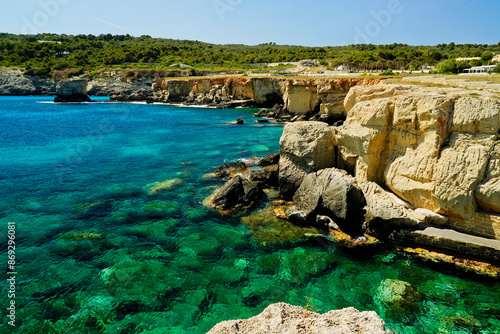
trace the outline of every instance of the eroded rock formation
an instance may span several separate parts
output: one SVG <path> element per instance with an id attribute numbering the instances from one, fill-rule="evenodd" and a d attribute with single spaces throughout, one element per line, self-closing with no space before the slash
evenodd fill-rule
<path id="1" fill-rule="evenodd" d="M 165 102 L 181 102 L 197 104 L 222 104 L 237 101 L 252 101 L 256 106 L 271 107 L 277 103 L 284 105 L 284 109 L 292 115 L 300 115 L 322 110 L 324 114 L 345 115 L 345 110 L 342 102 L 351 87 L 358 85 L 371 85 L 379 83 L 381 79 L 373 78 L 361 79 L 357 78 L 341 79 L 290 79 L 271 77 L 218 77 L 216 78 L 177 79 L 169 79 L 157 80 L 153 85 L 155 100 Z"/>
<path id="2" fill-rule="evenodd" d="M 89 102 L 91 101 L 87 93 L 87 80 L 72 80 L 70 81 L 62 81 L 57 84 L 56 93 L 57 96 L 55 97 L 54 102 Z"/>
<path id="3" fill-rule="evenodd" d="M 400 197 L 415 207 L 426 209 L 452 217 L 471 219 L 479 209 L 499 213 L 500 190 L 498 154 L 500 119 L 500 100 L 486 96 L 476 96 L 465 91 L 450 89 L 433 89 L 425 87 L 380 85 L 376 87 L 353 87 L 344 102 L 348 115 L 344 125 L 336 129 L 336 138 L 339 148 L 340 165 L 353 173 L 358 182 L 373 181 L 386 186 Z"/>
<path id="4" fill-rule="evenodd" d="M 280 143 L 281 156 L 280 165 L 280 193 L 289 198 L 295 194 L 295 199 L 301 208 L 291 216 L 316 221 L 309 216 L 323 206 L 322 200 L 311 209 L 305 204 L 322 194 L 319 190 L 328 188 L 329 184 L 316 185 L 319 181 L 329 183 L 318 176 L 321 170 L 330 167 L 338 167 L 353 175 L 366 200 L 364 231 L 381 239 L 387 239 L 393 231 L 408 229 L 422 229 L 430 225 L 453 229 L 483 237 L 500 239 L 500 101 L 490 93 L 465 91 L 461 89 L 381 84 L 377 86 L 356 86 L 349 91 L 344 104 L 347 114 L 344 124 L 338 127 L 316 122 L 297 122 L 286 125 Z M 310 189 L 312 183 L 316 193 L 295 192 L 300 188 Z M 339 218 L 323 210 L 334 221 Z"/>

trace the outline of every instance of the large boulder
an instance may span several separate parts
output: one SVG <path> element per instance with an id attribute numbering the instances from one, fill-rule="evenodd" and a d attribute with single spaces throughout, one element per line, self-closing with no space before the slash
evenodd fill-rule
<path id="1" fill-rule="evenodd" d="M 308 220 L 316 221 L 317 215 L 326 216 L 330 217 L 345 232 L 356 235 L 362 233 L 362 227 L 364 219 L 364 209 L 366 202 L 362 191 L 357 184 L 354 178 L 348 175 L 343 171 L 334 168 L 330 168 L 307 174 L 293 198 L 296 209 L 302 212 L 304 216 Z"/>
<path id="2" fill-rule="evenodd" d="M 229 212 L 250 207 L 263 196 L 263 191 L 259 183 L 241 178 L 239 175 L 226 182 L 224 186 L 215 192 L 212 201 L 212 205 L 222 213 Z"/>
<path id="3" fill-rule="evenodd" d="M 356 333 L 387 334 L 391 333 L 385 327 L 385 323 L 375 312 L 371 311 L 360 312 L 353 308 L 347 308 L 340 310 L 331 311 L 323 314 L 319 314 L 298 306 L 294 306 L 284 303 L 279 303 L 268 306 L 263 312 L 256 316 L 246 320 L 234 320 L 222 322 L 213 327 L 207 334 L 259 334 L 263 333 L 270 334 L 290 334 L 294 333 L 309 334 L 352 334 Z"/>
<path id="4" fill-rule="evenodd" d="M 358 184 L 362 190 L 366 200 L 366 208 L 365 223 L 368 232 L 380 239 L 387 239 L 392 232 L 396 230 L 407 229 L 415 229 L 422 228 L 430 224 L 437 225 L 444 225 L 448 221 L 446 217 L 425 209 L 421 209 L 413 210 L 410 205 L 393 194 L 385 190 L 380 186 L 373 182 L 368 181 Z"/>
<path id="5" fill-rule="evenodd" d="M 335 167 L 335 157 L 333 129 L 326 124 L 321 122 L 294 122 L 286 125 L 283 132 L 280 142 L 279 181 L 281 195 L 286 198 L 291 198 L 299 187 L 302 181 L 307 174 L 326 168 Z"/>

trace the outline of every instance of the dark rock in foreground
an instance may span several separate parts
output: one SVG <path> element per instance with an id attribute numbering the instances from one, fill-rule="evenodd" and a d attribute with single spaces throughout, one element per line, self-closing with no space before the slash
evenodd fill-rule
<path id="1" fill-rule="evenodd" d="M 279 166 L 278 164 L 273 164 L 275 165 L 271 165 L 264 167 L 262 171 L 253 172 L 250 176 L 249 178 L 251 181 L 260 182 L 265 187 L 276 187 L 278 186 Z"/>
<path id="2" fill-rule="evenodd" d="M 238 175 L 230 180 L 220 189 L 216 192 L 212 200 L 212 203 L 218 211 L 224 212 L 247 208 L 250 207 L 264 195 L 263 190 L 259 183 L 242 178 Z"/>
<path id="3" fill-rule="evenodd" d="M 91 102 L 91 100 L 87 94 L 87 80 L 73 80 L 71 81 L 62 81 L 57 84 L 56 91 L 56 96 L 53 102 Z"/>
<path id="4" fill-rule="evenodd" d="M 279 163 L 280 155 L 279 153 L 273 153 L 264 157 L 258 161 L 258 165 L 264 167 L 277 164 Z"/>
<path id="5" fill-rule="evenodd" d="M 268 306 L 261 314 L 246 320 L 236 320 L 221 322 L 211 329 L 207 334 L 290 334 L 294 333 L 301 334 L 317 334 L 321 333 L 336 334 L 352 334 L 356 333 L 387 334 L 392 333 L 385 328 L 385 323 L 375 312 L 371 311 L 360 312 L 351 307 L 340 310 L 331 311 L 323 314 L 319 314 L 298 306 L 294 306 L 284 303 L 279 303 Z"/>
<path id="6" fill-rule="evenodd" d="M 364 209 L 366 202 L 362 191 L 357 184 L 354 178 L 346 173 L 335 168 L 330 168 L 307 174 L 293 198 L 294 203 L 297 209 L 303 212 L 304 217 L 308 220 L 316 221 L 316 215 L 324 215 L 332 218 L 334 222 L 338 224 L 344 232 L 355 235 L 362 234 L 362 225 L 364 221 Z"/>

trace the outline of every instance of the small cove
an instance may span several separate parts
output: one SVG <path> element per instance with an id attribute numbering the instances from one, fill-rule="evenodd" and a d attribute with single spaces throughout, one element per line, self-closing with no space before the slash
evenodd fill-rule
<path id="1" fill-rule="evenodd" d="M 220 321 L 255 316 L 271 303 L 282 302 L 311 307 L 321 312 L 352 306 L 360 310 L 374 310 L 386 321 L 388 328 L 399 333 L 497 333 L 500 327 L 500 286 L 498 282 L 483 282 L 436 271 L 415 262 L 412 258 L 391 251 L 361 258 L 351 256 L 333 247 L 326 249 L 313 237 L 293 241 L 261 243 L 255 240 L 252 230 L 240 222 L 241 215 L 226 218 L 200 204 L 222 182 L 203 177 L 224 163 L 278 152 L 282 124 L 257 124 L 249 109 L 210 109 L 156 105 L 107 103 L 85 104 L 53 104 L 50 97 L 0 97 L 0 196 L 0 223 L 5 237 L 8 222 L 16 222 L 17 260 L 17 332 L 22 333 L 54 333 L 71 331 L 78 333 L 204 333 Z M 408 281 L 424 296 L 412 312 L 394 313 L 381 299 L 381 283 L 387 279 Z M 245 125 L 231 124 L 236 118 L 244 118 Z M 8 286 L 3 284 L 1 294 L 6 297 Z M 151 192 L 160 182 L 163 190 Z M 4 317 L 0 330 L 8 328 Z M 1 256 L 6 263 L 5 246 Z"/>

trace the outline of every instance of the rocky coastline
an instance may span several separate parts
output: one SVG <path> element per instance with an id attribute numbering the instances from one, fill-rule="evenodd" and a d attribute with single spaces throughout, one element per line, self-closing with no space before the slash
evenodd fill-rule
<path id="1" fill-rule="evenodd" d="M 130 80 L 113 71 L 87 78 L 87 95 L 110 95 L 112 101 L 137 101 L 207 105 L 222 108 L 241 106 L 262 108 L 254 115 L 263 122 L 269 119 L 287 123 L 280 144 L 280 159 L 278 164 L 239 180 L 226 190 L 245 189 L 257 182 L 262 189 L 277 187 L 284 200 L 294 202 L 285 216 L 295 223 L 338 227 L 353 238 L 368 234 L 383 241 L 398 243 L 403 247 L 411 245 L 444 252 L 451 255 L 499 264 L 497 254 L 500 248 L 496 243 L 486 246 L 467 239 L 468 235 L 495 241 L 500 239 L 500 204 L 499 158 L 500 102 L 494 92 L 459 88 L 428 87 L 417 85 L 388 85 L 378 78 L 298 79 L 267 77 L 155 78 L 137 77 Z M 18 70 L 2 70 L 0 74 L 0 95 L 56 95 L 58 90 L 72 81 L 64 80 L 58 83 L 24 75 Z M 331 190 L 325 184 L 343 184 L 340 197 L 349 198 L 343 213 L 331 210 L 339 204 L 325 205 L 325 199 L 331 200 Z M 450 238 L 434 235 L 420 235 L 429 226 L 449 231 Z M 250 197 L 242 194 L 243 208 L 257 201 L 262 191 L 252 189 Z M 452 235 L 454 231 L 464 234 L 459 237 Z M 471 253 L 471 248 L 484 250 Z M 223 207 L 231 211 L 223 199 Z M 350 210 L 358 213 L 356 219 Z M 348 220 L 352 226 L 346 226 Z"/>
<path id="2" fill-rule="evenodd" d="M 315 121 L 287 123 L 281 138 L 279 162 L 273 170 L 274 176 L 278 178 L 278 190 L 283 200 L 290 201 L 278 216 L 300 226 L 312 226 L 328 234 L 338 243 L 355 247 L 381 243 L 404 250 L 425 260 L 455 265 L 457 270 L 496 278 L 500 278 L 500 151 L 500 101 L 490 93 L 465 91 L 461 89 L 442 88 L 438 89 L 418 86 L 381 84 L 377 85 L 358 85 L 350 89 L 344 100 L 345 122 L 336 125 Z M 259 188 L 273 187 L 260 176 L 245 171 L 247 178 L 237 174 L 238 180 L 230 179 L 225 187 L 241 189 L 239 195 L 227 191 L 218 192 L 218 198 L 246 198 L 246 189 L 260 179 Z M 224 206 L 225 213 L 250 207 L 259 200 L 258 196 L 249 201 L 238 202 L 240 207 Z"/>
<path id="3" fill-rule="evenodd" d="M 109 95 L 114 102 L 137 101 L 202 105 L 224 108 L 240 106 L 262 108 L 254 115 L 260 119 L 273 119 L 277 122 L 286 122 L 280 142 L 280 152 L 259 160 L 257 170 L 239 162 L 223 165 L 212 176 L 225 180 L 224 186 L 215 191 L 204 203 L 225 215 L 249 211 L 258 206 L 286 229 L 303 228 L 310 236 L 321 236 L 322 244 L 328 247 L 330 242 L 338 247 L 358 253 L 370 253 L 387 247 L 398 249 L 442 270 L 498 280 L 500 276 L 500 101 L 494 92 L 413 85 L 390 85 L 375 79 L 315 79 L 299 80 L 276 78 L 221 77 L 196 79 L 149 79 L 133 83 L 122 78 L 104 78 L 88 80 L 88 95 Z M 283 304 L 271 306 L 260 315 L 248 320 L 236 320 L 219 324 L 209 333 L 239 333 L 241 328 L 252 328 L 245 332 L 254 333 L 280 319 L 283 328 L 274 326 L 276 333 L 285 332 L 289 326 L 305 326 L 310 333 L 317 332 L 317 324 L 332 321 L 332 316 L 346 312 L 357 318 L 355 310 L 332 311 L 323 315 Z M 0 74 L 0 95 L 56 95 L 57 85 L 53 82 L 29 78 L 15 71 L 6 76 L 5 71 Z M 376 325 L 380 333 L 386 333 L 383 323 L 374 313 L 372 321 L 363 320 L 357 326 Z M 398 295 L 394 291 L 413 291 L 405 282 L 387 282 L 394 289 L 388 296 Z M 273 191 L 280 195 L 262 209 L 262 202 Z M 243 223 L 251 227 L 261 216 L 242 217 Z M 338 325 L 346 332 L 357 330 Z M 282 314 L 292 314 L 289 318 L 281 319 Z M 283 231 L 286 237 L 296 232 Z M 330 327 L 322 331 L 335 332 Z"/>

